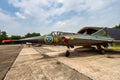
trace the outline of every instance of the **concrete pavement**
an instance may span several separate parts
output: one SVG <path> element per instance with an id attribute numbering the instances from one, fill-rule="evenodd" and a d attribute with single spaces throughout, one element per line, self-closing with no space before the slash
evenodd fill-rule
<path id="1" fill-rule="evenodd" d="M 53 50 L 55 49 L 56 53 L 57 54 L 52 55 L 54 54 L 51 55 L 50 53 L 46 53 L 46 54 L 51 56 L 53 57 L 57 55 L 58 54 L 57 60 L 66 65 L 78 71 L 79 72 L 84 74 L 94 80 L 120 80 L 120 75 L 119 77 L 120 73 L 120 52 L 118 51 L 107 51 L 105 55 L 101 55 L 96 52 L 97 51 L 86 50 L 82 50 L 81 48 L 77 50 L 78 49 L 76 49 L 71 52 L 71 56 L 67 58 L 59 55 L 64 53 L 65 55 L 65 52 L 62 52 L 64 49 L 64 47 L 58 46 L 60 47 L 56 47 L 59 49 L 53 48 L 55 47 L 43 47 L 46 48 L 51 48 Z M 61 53 L 60 51 L 61 50 Z"/>
<path id="2" fill-rule="evenodd" d="M 66 49 L 66 47 L 62 46 L 43 46 L 41 47 L 35 47 L 23 48 L 9 72 L 7 74 L 5 80 L 92 80 L 90 79 L 97 80 L 120 80 L 120 53 L 118 52 L 106 52 L 106 54 L 105 55 L 101 55 L 96 52 L 97 51 L 85 50 L 86 51 L 79 49 L 81 50 L 76 49 L 71 51 L 71 55 L 70 57 L 66 57 L 64 56 Z"/>
<path id="3" fill-rule="evenodd" d="M 3 80 L 6 74 L 11 67 L 15 60 L 22 48 L 22 47 L 19 46 L 21 45 L 0 45 L 0 80 Z"/>
<path id="4" fill-rule="evenodd" d="M 57 60 L 56 58 L 52 58 L 48 56 L 46 56 L 43 54 L 54 51 L 49 49 L 46 49 L 42 47 L 39 48 L 39 52 L 32 48 L 33 47 L 29 47 L 27 48 L 23 48 L 16 60 L 15 62 L 8 73 L 7 74 L 4 80 L 91 80 L 91 79 L 83 74 L 82 74 L 75 70 L 63 64 L 58 61 Z"/>

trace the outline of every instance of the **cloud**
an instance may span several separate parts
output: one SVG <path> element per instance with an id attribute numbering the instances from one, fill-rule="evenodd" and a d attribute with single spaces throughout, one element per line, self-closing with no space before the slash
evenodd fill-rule
<path id="1" fill-rule="evenodd" d="M 119 18 L 120 11 L 119 4 L 120 6 L 120 1 L 118 0 L 76 0 L 78 1 L 72 0 L 8 0 L 8 3 L 18 10 L 15 11 L 13 15 L 6 13 L 3 11 L 0 12 L 1 17 L 0 19 L 1 23 L 8 25 L 10 26 L 5 29 L 11 33 L 18 34 L 17 29 L 21 34 L 25 33 L 30 32 L 38 32 L 43 33 L 41 34 L 47 33 L 53 30 L 69 31 L 76 32 L 82 27 L 87 25 L 100 26 L 110 26 L 110 27 L 120 23 L 120 16 Z M 23 31 L 20 31 L 21 30 Z"/>
<path id="2" fill-rule="evenodd" d="M 14 13 L 16 14 L 16 16 L 22 19 L 26 19 L 27 18 L 18 12 Z"/>
<path id="3" fill-rule="evenodd" d="M 63 22 L 60 21 L 56 23 L 53 28 L 55 30 L 59 30 L 60 28 L 64 28 L 66 24 L 67 23 Z"/>
<path id="4" fill-rule="evenodd" d="M 72 11 L 79 13 L 84 10 L 85 11 L 94 11 L 102 9 L 107 6 L 113 2 L 115 1 L 113 0 L 97 0 L 99 1 L 93 0 L 80 0 L 76 1 L 72 0 L 66 0 L 68 1 L 64 0 L 65 1 L 61 0 L 34 0 L 36 1 L 32 0 L 9 0 L 9 3 L 13 5 L 14 7 L 19 8 L 19 14 L 20 12 L 23 17 L 23 15 L 25 16 L 29 15 L 30 16 L 29 14 L 33 14 L 31 16 L 33 15 L 35 17 L 41 17 L 46 19 L 51 16 L 59 16 L 65 13 Z"/>
<path id="5" fill-rule="evenodd" d="M 0 29 L 3 31 L 7 31 L 7 32 L 9 35 L 21 33 L 19 32 L 17 31 L 20 30 L 20 26 L 23 24 L 20 24 L 20 23 L 16 21 L 15 17 L 13 17 L 9 15 L 2 10 L 0 10 Z"/>

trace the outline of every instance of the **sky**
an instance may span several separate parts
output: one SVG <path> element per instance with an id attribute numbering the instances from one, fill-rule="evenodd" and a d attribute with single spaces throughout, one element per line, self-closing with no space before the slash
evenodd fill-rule
<path id="1" fill-rule="evenodd" d="M 35 32 L 39 33 L 43 35 L 44 34 L 50 33 L 52 31 L 61 31 L 72 32 L 76 32 L 82 28 L 86 26 L 104 27 L 108 27 L 110 28 L 118 24 L 120 24 L 120 0 L 75 0 L 77 1 L 73 0 L 0 0 L 0 28 L 2 31 L 6 31 L 9 36 L 12 35 L 24 35 L 29 32 L 31 32 L 29 33 Z"/>

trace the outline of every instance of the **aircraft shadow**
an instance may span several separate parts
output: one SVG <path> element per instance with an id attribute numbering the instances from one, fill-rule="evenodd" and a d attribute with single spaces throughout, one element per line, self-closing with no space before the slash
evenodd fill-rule
<path id="1" fill-rule="evenodd" d="M 74 49 L 71 53 L 70 51 L 70 55 L 69 58 L 80 57 L 86 57 L 91 56 L 102 55 L 106 55 L 106 54 L 109 55 L 115 55 L 116 54 L 120 55 L 120 50 L 118 51 L 113 50 L 109 49 L 105 49 L 105 54 L 101 54 L 98 53 L 98 50 L 97 50 L 93 48 L 78 48 Z M 66 52 L 60 54 L 57 56 L 63 56 L 61 57 L 65 56 Z"/>

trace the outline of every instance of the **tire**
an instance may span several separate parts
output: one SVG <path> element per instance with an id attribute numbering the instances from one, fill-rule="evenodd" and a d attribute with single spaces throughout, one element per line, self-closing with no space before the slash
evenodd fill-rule
<path id="1" fill-rule="evenodd" d="M 67 49 L 65 56 L 68 57 L 70 56 L 70 53 Z"/>
<path id="2" fill-rule="evenodd" d="M 99 52 L 99 53 L 103 55 L 104 53 L 105 55 L 105 50 L 104 49 L 100 49 Z"/>

